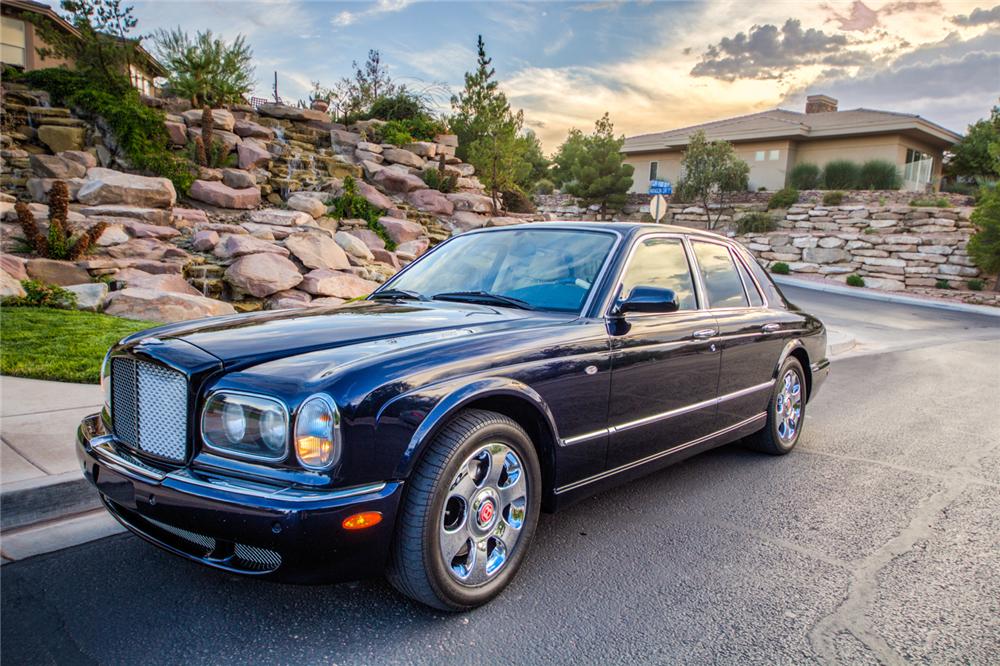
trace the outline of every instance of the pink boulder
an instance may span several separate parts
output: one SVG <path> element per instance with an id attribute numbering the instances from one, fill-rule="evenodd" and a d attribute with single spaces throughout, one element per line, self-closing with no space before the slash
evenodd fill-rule
<path id="1" fill-rule="evenodd" d="M 235 189 L 227 186 L 220 182 L 197 180 L 192 184 L 190 191 L 191 198 L 217 207 L 237 209 L 252 209 L 257 207 L 261 202 L 260 190 L 256 187 L 240 189 Z"/>
<path id="2" fill-rule="evenodd" d="M 288 258 L 272 253 L 249 254 L 239 259 L 226 270 L 224 278 L 237 289 L 257 297 L 263 297 L 298 286 L 304 280 L 295 265 Z"/>
<path id="3" fill-rule="evenodd" d="M 316 296 L 330 296 L 338 298 L 350 299 L 365 296 L 378 287 L 378 283 L 360 278 L 351 274 L 327 269 L 318 269 L 306 274 L 302 282 L 301 289 Z"/>
<path id="4" fill-rule="evenodd" d="M 397 244 L 415 240 L 427 234 L 422 224 L 406 220 L 388 217 L 382 217 L 379 221 L 391 239 Z"/>

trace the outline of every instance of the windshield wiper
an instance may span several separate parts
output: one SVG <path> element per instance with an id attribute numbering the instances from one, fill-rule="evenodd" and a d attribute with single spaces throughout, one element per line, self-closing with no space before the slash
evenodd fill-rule
<path id="1" fill-rule="evenodd" d="M 407 299 L 414 300 L 425 301 L 430 300 L 425 296 L 415 291 L 398 289 L 394 288 L 385 289 L 373 294 L 370 299 L 375 300 L 385 299 L 400 300 Z"/>
<path id="2" fill-rule="evenodd" d="M 438 300 L 464 302 L 489 303 L 529 310 L 536 309 L 531 304 L 521 299 L 483 291 L 462 291 L 460 292 L 444 292 L 436 294 L 431 298 Z"/>

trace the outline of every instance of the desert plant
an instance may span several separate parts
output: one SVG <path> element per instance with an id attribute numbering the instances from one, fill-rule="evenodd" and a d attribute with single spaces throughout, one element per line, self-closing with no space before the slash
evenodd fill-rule
<path id="1" fill-rule="evenodd" d="M 357 191 L 357 184 L 353 177 L 349 176 L 344 178 L 342 194 L 327 203 L 332 206 L 332 211 L 327 215 L 339 219 L 364 219 L 369 229 L 373 231 L 385 242 L 386 248 L 390 251 L 395 250 L 396 244 L 388 234 L 385 228 L 379 221 L 385 211 L 374 206 Z"/>
<path id="2" fill-rule="evenodd" d="M 809 163 L 799 163 L 789 172 L 788 181 L 789 186 L 801 190 L 806 190 L 815 189 L 819 187 L 821 173 L 820 169 L 817 165 Z"/>
<path id="3" fill-rule="evenodd" d="M 429 188 L 437 190 L 443 193 L 447 193 L 454 192 L 457 188 L 458 174 L 453 171 L 446 171 L 444 165 L 444 156 L 442 156 L 437 169 L 427 169 L 420 174 L 422 178 Z"/>
<path id="4" fill-rule="evenodd" d="M 551 194 L 554 190 L 555 186 L 551 180 L 543 178 L 539 180 L 535 183 L 534 191 L 536 194 L 545 195 Z"/>
<path id="5" fill-rule="evenodd" d="M 979 279 L 971 279 L 966 282 L 967 288 L 972 291 L 982 291 L 985 285 L 983 281 Z"/>
<path id="6" fill-rule="evenodd" d="M 169 31 L 161 29 L 154 34 L 154 41 L 159 59 L 169 71 L 168 89 L 175 94 L 188 99 L 197 107 L 206 105 L 217 106 L 229 103 L 240 103 L 253 88 L 254 82 L 253 54 L 243 35 L 238 35 L 231 43 L 213 34 L 211 30 L 199 32 L 192 38 L 181 27 Z"/>
<path id="7" fill-rule="evenodd" d="M 69 198 L 68 189 L 64 181 L 56 180 L 49 193 L 49 226 L 46 236 L 40 233 L 31 211 L 27 204 L 20 202 L 15 205 L 18 222 L 24 235 L 21 244 L 27 249 L 42 257 L 61 260 L 77 260 L 86 253 L 107 227 L 107 223 L 99 222 L 84 232 L 75 236 L 70 235 L 67 225 L 68 204 Z"/>
<path id="8" fill-rule="evenodd" d="M 759 233 L 764 233 L 772 231 L 776 228 L 776 223 L 774 217 L 768 213 L 760 212 L 752 212 L 742 216 L 735 222 L 737 230 L 739 234 Z"/>
<path id="9" fill-rule="evenodd" d="M 935 283 L 935 288 L 940 289 L 945 289 L 943 290 L 951 289 L 951 286 L 948 280 L 944 279 L 937 279 Z"/>
<path id="10" fill-rule="evenodd" d="M 788 263 L 779 261 L 772 264 L 770 268 L 771 272 L 777 274 L 782 275 L 786 275 L 790 273 L 790 267 Z"/>
<path id="11" fill-rule="evenodd" d="M 731 195 L 748 189 L 749 165 L 738 157 L 732 145 L 725 141 L 708 141 L 703 130 L 692 134 L 682 159 L 682 168 L 685 175 L 678 185 L 677 192 L 681 200 L 699 202 L 707 213 L 709 230 L 715 228 L 724 213 L 725 206 Z"/>
<path id="12" fill-rule="evenodd" d="M 822 204 L 830 206 L 839 206 L 843 201 L 844 197 L 844 193 L 840 191 L 829 191 L 824 193 L 822 200 Z"/>
<path id="13" fill-rule="evenodd" d="M 895 164 L 887 160 L 873 159 L 865 162 L 861 167 L 859 173 L 858 187 L 862 189 L 879 190 L 892 190 L 899 189 L 901 181 Z"/>
<path id="14" fill-rule="evenodd" d="M 970 218 L 976 229 L 975 233 L 970 239 L 967 246 L 968 253 L 980 269 L 987 273 L 999 274 L 994 289 L 1000 292 L 1000 190 L 993 188 L 984 188 L 977 206 Z"/>
<path id="15" fill-rule="evenodd" d="M 190 159 L 195 163 L 206 168 L 208 165 L 208 158 L 204 142 L 202 136 L 195 136 L 192 142 L 190 142 L 189 147 Z"/>
<path id="16" fill-rule="evenodd" d="M 3 298 L 2 305 L 6 307 L 42 307 L 66 309 L 74 308 L 76 304 L 76 294 L 58 286 L 46 284 L 37 280 L 21 280 L 21 285 L 25 292 L 24 296 Z"/>
<path id="17" fill-rule="evenodd" d="M 864 279 L 860 276 L 856 274 L 852 274 L 846 277 L 846 285 L 854 287 L 864 287 L 865 283 Z"/>
<path id="18" fill-rule="evenodd" d="M 860 168 L 855 162 L 848 160 L 835 160 L 826 164 L 823 171 L 823 182 L 826 189 L 856 189 L 860 178 Z"/>
<path id="19" fill-rule="evenodd" d="M 926 198 L 918 198 L 912 199 L 908 204 L 915 207 L 950 207 L 951 205 L 950 201 L 945 197 L 932 198 L 928 197 Z"/>
<path id="20" fill-rule="evenodd" d="M 774 193 L 770 198 L 767 205 L 767 210 L 789 208 L 798 202 L 799 194 L 798 190 L 790 187 L 786 187 Z"/>
<path id="21" fill-rule="evenodd" d="M 210 106 L 205 106 L 202 111 L 201 122 L 201 136 L 202 142 L 206 150 L 211 147 L 214 140 L 213 134 L 214 124 L 214 119 L 212 110 Z M 201 166 L 208 166 L 204 162 Z"/>

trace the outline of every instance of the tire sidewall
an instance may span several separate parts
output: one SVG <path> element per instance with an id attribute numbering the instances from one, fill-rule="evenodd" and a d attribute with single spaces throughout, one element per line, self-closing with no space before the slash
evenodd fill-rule
<path id="1" fill-rule="evenodd" d="M 525 557 L 538 520 L 541 502 L 541 478 L 537 456 L 532 442 L 521 429 L 510 423 L 496 422 L 477 430 L 452 453 L 437 482 L 424 526 L 423 543 L 428 580 L 437 597 L 456 609 L 466 609 L 482 605 L 498 594 L 515 576 Z M 440 555 L 440 522 L 447 497 L 447 487 L 465 461 L 476 449 L 489 442 L 499 442 L 508 446 L 517 453 L 527 474 L 528 494 L 525 521 L 514 551 L 502 570 L 493 578 L 480 586 L 468 587 L 456 581 L 449 572 Z"/>

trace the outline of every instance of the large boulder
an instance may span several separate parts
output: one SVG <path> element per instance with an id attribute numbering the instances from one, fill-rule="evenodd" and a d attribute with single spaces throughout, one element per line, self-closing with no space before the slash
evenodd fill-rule
<path id="1" fill-rule="evenodd" d="M 363 260 L 370 261 L 374 258 L 372 250 L 361 239 L 354 235 L 343 231 L 338 231 L 335 235 L 335 241 L 347 254 Z"/>
<path id="2" fill-rule="evenodd" d="M 259 114 L 263 116 L 294 121 L 329 121 L 329 115 L 321 111 L 288 106 L 280 104 L 261 104 L 257 109 Z"/>
<path id="3" fill-rule="evenodd" d="M 286 256 L 290 254 L 288 250 L 271 242 L 257 238 L 251 235 L 225 234 L 214 248 L 213 254 L 217 257 L 227 259 L 258 253 L 271 253 Z"/>
<path id="4" fill-rule="evenodd" d="M 224 168 L 222 171 L 222 182 L 226 185 L 235 189 L 242 189 L 252 187 L 257 184 L 256 177 L 251 173 L 245 170 L 230 168 Z"/>
<path id="5" fill-rule="evenodd" d="M 347 269 L 350 265 L 346 254 L 339 244 L 325 232 L 303 232 L 290 235 L 285 240 L 285 247 L 308 268 L 313 269 L 327 268 L 332 269 Z"/>
<path id="6" fill-rule="evenodd" d="M 491 214 L 493 210 L 491 198 L 484 195 L 468 192 L 455 192 L 446 194 L 447 199 L 452 202 L 456 211 L 463 211 L 488 214 Z"/>
<path id="7" fill-rule="evenodd" d="M 254 187 L 239 189 L 232 188 L 221 182 L 197 180 L 192 185 L 190 191 L 191 198 L 218 207 L 236 209 L 252 209 L 257 207 L 261 200 L 259 188 Z"/>
<path id="8" fill-rule="evenodd" d="M 34 154 L 30 156 L 29 161 L 32 170 L 38 177 L 59 179 L 82 178 L 86 176 L 87 168 L 84 164 L 56 155 Z"/>
<path id="9" fill-rule="evenodd" d="M 109 293 L 105 313 L 129 319 L 163 322 L 167 323 L 236 313 L 231 304 L 201 296 L 143 288 L 127 288 Z"/>
<path id="10" fill-rule="evenodd" d="M 199 252 L 211 252 L 219 242 L 220 238 L 218 232 L 208 229 L 203 229 L 193 233 L 191 241 L 193 249 Z"/>
<path id="11" fill-rule="evenodd" d="M 402 148 L 423 158 L 434 158 L 437 152 L 437 147 L 434 142 L 419 141 L 404 145 Z"/>
<path id="12" fill-rule="evenodd" d="M 43 125 L 37 129 L 37 138 L 54 153 L 71 150 L 80 150 L 84 147 L 85 132 L 83 128 L 70 126 Z"/>
<path id="13" fill-rule="evenodd" d="M 407 198 L 410 203 L 422 211 L 438 215 L 449 216 L 454 212 L 454 205 L 445 195 L 438 191 L 433 189 L 418 189 L 418 190 L 410 192 Z"/>
<path id="14" fill-rule="evenodd" d="M 26 293 L 20 281 L 6 272 L 0 271 L 0 298 L 13 297 L 24 297 Z"/>
<path id="15" fill-rule="evenodd" d="M 183 146 L 187 144 L 188 138 L 186 125 L 182 122 L 166 121 L 164 123 L 171 144 L 178 146 Z"/>
<path id="16" fill-rule="evenodd" d="M 364 228 L 345 229 L 344 233 L 352 235 L 359 239 L 370 249 L 385 249 L 385 241 L 376 233 L 372 229 Z"/>
<path id="17" fill-rule="evenodd" d="M 443 220 L 453 234 L 457 234 L 474 229 L 484 227 L 489 221 L 488 217 L 471 212 L 465 211 L 456 211 L 453 215 L 445 220 Z"/>
<path id="18" fill-rule="evenodd" d="M 88 283 L 91 281 L 89 273 L 72 262 L 41 258 L 33 258 L 26 261 L 26 271 L 29 278 L 43 283 L 64 286 Z"/>
<path id="19" fill-rule="evenodd" d="M 147 274 L 140 271 L 135 271 L 136 275 L 125 280 L 127 287 L 131 287 L 199 296 L 203 295 L 179 274 Z"/>
<path id="20" fill-rule="evenodd" d="M 429 240 L 425 238 L 409 241 L 397 245 L 396 250 L 397 255 L 407 255 L 405 256 L 416 258 L 424 254 L 429 249 Z"/>
<path id="21" fill-rule="evenodd" d="M 17 280 L 22 280 L 29 279 L 25 268 L 26 260 L 20 257 L 9 254 L 0 254 L 0 270 L 9 275 Z"/>
<path id="22" fill-rule="evenodd" d="M 373 177 L 373 181 L 386 190 L 393 192 L 405 193 L 426 188 L 426 184 L 419 176 L 410 173 L 406 171 L 394 168 L 385 168 L 378 171 Z"/>
<path id="23" fill-rule="evenodd" d="M 287 258 L 273 253 L 259 253 L 245 256 L 239 259 L 226 270 L 224 277 L 234 287 L 255 297 L 265 297 L 277 292 L 293 288 L 304 280 L 293 262 Z"/>
<path id="24" fill-rule="evenodd" d="M 301 211 L 292 210 L 276 209 L 272 208 L 252 211 L 249 215 L 251 222 L 258 224 L 268 225 L 289 226 L 309 225 L 313 220 L 312 216 Z"/>
<path id="25" fill-rule="evenodd" d="M 85 207 L 78 211 L 86 217 L 118 217 L 129 218 L 156 225 L 170 225 L 174 214 L 181 209 L 166 209 L 121 205 L 101 205 Z"/>
<path id="26" fill-rule="evenodd" d="M 379 222 L 391 239 L 397 244 L 415 240 L 426 235 L 426 231 L 422 225 L 416 222 L 388 217 L 382 217 Z"/>
<path id="27" fill-rule="evenodd" d="M 228 154 L 237 149 L 242 143 L 242 139 L 237 135 L 228 131 L 217 129 L 212 129 L 212 141 L 223 144 L 225 154 Z M 203 137 L 201 128 L 193 127 L 187 129 L 189 140 L 195 141 L 197 137 Z"/>
<path id="28" fill-rule="evenodd" d="M 330 133 L 332 141 L 341 145 L 356 146 L 361 142 L 361 138 L 360 134 L 338 129 L 333 129 Z"/>
<path id="29" fill-rule="evenodd" d="M 70 200 L 75 201 L 80 190 L 87 181 L 81 178 L 60 179 L 54 178 L 30 178 L 24 183 L 33 200 L 39 202 L 47 202 L 51 190 L 54 183 L 61 180 L 66 184 Z"/>
<path id="30" fill-rule="evenodd" d="M 316 269 L 307 274 L 302 281 L 301 290 L 316 296 L 328 296 L 347 299 L 365 296 L 378 287 L 378 283 L 360 278 L 349 273 L 335 271 L 327 269 Z"/>
<path id="31" fill-rule="evenodd" d="M 92 206 L 104 204 L 110 204 L 157 208 L 169 208 L 176 203 L 177 195 L 172 183 L 168 178 L 139 176 L 99 167 L 88 169 L 86 181 L 76 195 L 80 203 Z"/>
<path id="32" fill-rule="evenodd" d="M 246 119 L 237 119 L 232 131 L 239 136 L 243 138 L 252 137 L 267 140 L 272 140 L 275 135 L 274 130 L 253 121 Z"/>
<path id="33" fill-rule="evenodd" d="M 142 239 L 134 239 L 122 244 L 113 246 L 107 250 L 108 255 L 116 259 L 138 260 L 151 262 L 172 261 L 182 263 L 190 259 L 190 255 L 184 250 L 172 244 L 153 238 L 146 238 Z"/>
<path id="34" fill-rule="evenodd" d="M 105 301 L 109 291 L 108 285 L 102 282 L 90 283 L 66 286 L 65 288 L 76 295 L 76 309 L 97 312 L 103 309 Z"/>
<path id="35" fill-rule="evenodd" d="M 423 167 L 425 163 L 424 159 L 410 151 L 398 148 L 384 149 L 382 154 L 385 161 L 392 163 L 399 164 L 419 169 Z"/>
<path id="36" fill-rule="evenodd" d="M 231 132 L 234 128 L 236 120 L 230 111 L 223 109 L 212 109 L 212 114 L 213 128 Z M 186 124 L 194 126 L 200 126 L 204 112 L 200 109 L 192 109 L 194 110 L 185 111 L 182 115 Z"/>
<path id="37" fill-rule="evenodd" d="M 299 193 L 291 195 L 287 202 L 289 208 L 309 214 L 313 218 L 319 218 L 326 214 L 327 209 L 322 199 L 303 193 Z"/>
<path id="38" fill-rule="evenodd" d="M 78 163 L 87 169 L 97 166 L 97 158 L 90 152 L 79 150 L 69 150 L 58 153 L 58 157 L 67 160 Z"/>
<path id="39" fill-rule="evenodd" d="M 391 199 L 384 194 L 378 191 L 375 187 L 368 183 L 361 181 L 357 181 L 356 186 L 357 192 L 375 207 L 384 210 L 388 210 L 396 206 Z"/>
<path id="40" fill-rule="evenodd" d="M 255 141 L 246 140 L 237 146 L 239 168 L 247 170 L 255 168 L 259 166 L 266 166 L 272 158 L 271 153 L 262 145 Z"/>

